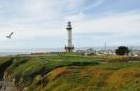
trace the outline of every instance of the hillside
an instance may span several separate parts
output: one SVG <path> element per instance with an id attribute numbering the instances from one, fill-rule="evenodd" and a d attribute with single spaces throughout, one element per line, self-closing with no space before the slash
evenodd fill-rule
<path id="1" fill-rule="evenodd" d="M 127 57 L 111 56 L 92 56 L 86 57 L 78 55 L 66 55 L 62 54 L 64 55 L 30 55 L 24 56 L 6 57 L 0 58 L 0 91 L 53 91 L 140 91 L 140 63 L 135 61 L 140 61 L 140 58 Z"/>

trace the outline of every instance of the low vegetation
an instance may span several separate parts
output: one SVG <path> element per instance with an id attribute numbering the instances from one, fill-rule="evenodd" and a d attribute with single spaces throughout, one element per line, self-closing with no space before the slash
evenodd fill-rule
<path id="1" fill-rule="evenodd" d="M 115 50 L 117 51 L 115 51 L 117 55 L 128 55 L 131 50 L 127 47 L 125 46 L 119 46 L 121 47 L 117 47 L 119 48 Z"/>
<path id="2" fill-rule="evenodd" d="M 4 79 L 6 79 L 10 81 L 14 84 L 18 91 L 49 91 L 140 91 L 140 63 L 137 61 L 140 61 L 140 58 L 133 57 L 115 56 L 106 55 L 100 56 L 79 56 L 74 54 L 70 55 L 61 54 L 59 55 L 38 55 L 18 56 L 14 57 L 10 58 L 10 57 L 1 58 L 0 61 L 0 68 L 1 72 L 4 72 Z M 4 65 L 7 64 L 6 66 Z"/>
<path id="3" fill-rule="evenodd" d="M 0 81 L 3 77 L 4 72 L 6 69 L 7 67 L 8 69 L 9 65 L 11 65 L 13 61 L 12 62 L 13 58 L 7 57 L 2 57 L 4 58 L 0 58 Z"/>

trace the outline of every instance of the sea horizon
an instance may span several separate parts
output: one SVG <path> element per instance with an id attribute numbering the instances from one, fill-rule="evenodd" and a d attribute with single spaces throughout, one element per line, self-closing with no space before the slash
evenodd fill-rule
<path id="1" fill-rule="evenodd" d="M 26 49 L 20 48 L 22 49 L 19 48 L 17 49 L 0 49 L 0 56 L 4 56 L 15 55 L 25 54 L 38 53 L 43 53 L 58 52 L 65 52 L 64 48 L 30 48 Z M 97 46 L 95 47 L 79 47 L 75 48 L 75 52 L 77 50 L 86 50 L 90 48 L 91 48 L 97 51 L 107 49 L 105 50 L 114 50 L 119 46 L 106 46 L 106 49 L 105 46 L 103 47 Z M 134 50 L 140 50 L 140 46 L 127 46 L 130 48 Z"/>

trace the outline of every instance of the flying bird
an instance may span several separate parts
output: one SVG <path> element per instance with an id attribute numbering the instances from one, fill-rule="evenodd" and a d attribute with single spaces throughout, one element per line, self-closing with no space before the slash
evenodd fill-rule
<path id="1" fill-rule="evenodd" d="M 14 33 L 15 32 L 11 32 L 8 36 L 5 37 L 10 39 L 11 39 L 11 38 Z"/>

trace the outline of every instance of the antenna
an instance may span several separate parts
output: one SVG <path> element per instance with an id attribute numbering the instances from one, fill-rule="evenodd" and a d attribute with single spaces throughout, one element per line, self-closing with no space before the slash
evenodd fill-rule
<path id="1" fill-rule="evenodd" d="M 131 45 L 130 49 L 131 57 L 133 54 L 133 47 Z"/>
<path id="2" fill-rule="evenodd" d="M 104 50 L 103 48 L 104 54 L 106 54 L 106 48 L 107 50 L 106 45 L 106 41 L 104 44 Z"/>
<path id="3" fill-rule="evenodd" d="M 104 46 L 105 48 L 104 50 L 106 50 L 106 47 L 107 46 L 106 41 Z"/>

